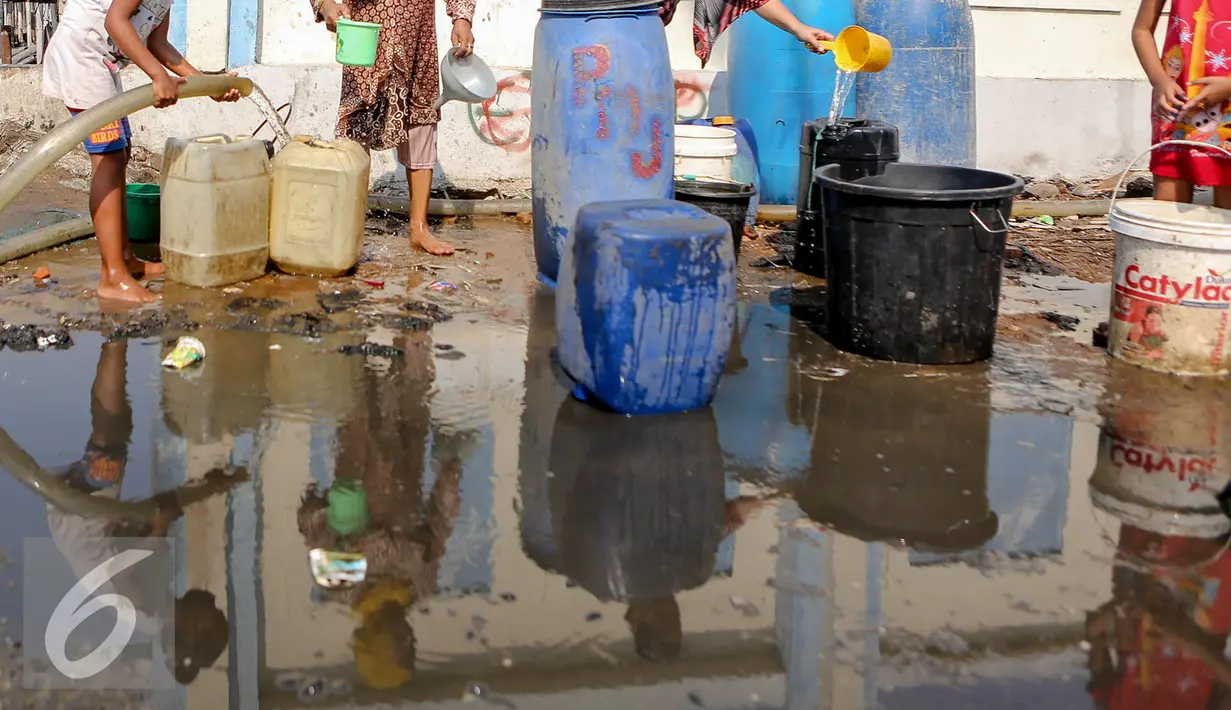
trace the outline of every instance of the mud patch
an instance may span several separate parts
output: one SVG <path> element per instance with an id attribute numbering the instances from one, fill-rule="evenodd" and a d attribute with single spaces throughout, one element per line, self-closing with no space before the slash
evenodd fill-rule
<path id="1" fill-rule="evenodd" d="M 1052 264 L 1042 261 L 1030 251 L 1021 247 L 1019 252 L 1013 256 L 1006 257 L 1004 264 L 1005 269 L 1033 275 L 1057 276 L 1063 274 L 1063 270 Z"/>
<path id="2" fill-rule="evenodd" d="M 339 348 L 337 352 L 347 355 L 361 355 L 367 357 L 377 357 L 392 358 L 404 356 L 405 351 L 401 348 L 393 346 L 367 342 L 357 345 L 345 345 Z"/>
<path id="3" fill-rule="evenodd" d="M 311 339 L 318 339 L 326 334 L 337 332 L 339 327 L 327 318 L 312 312 L 300 312 L 286 315 L 278 319 L 274 324 L 273 332 L 300 336 Z"/>
<path id="4" fill-rule="evenodd" d="M 289 304 L 281 300 L 270 298 L 257 298 L 241 296 L 234 299 L 226 305 L 227 312 L 236 313 L 246 311 L 270 311 L 280 309 L 288 306 Z"/>
<path id="5" fill-rule="evenodd" d="M 423 317 L 435 323 L 447 322 L 453 318 L 453 314 L 435 304 L 423 301 L 408 301 L 400 306 L 400 310 L 407 313 Z"/>
<path id="6" fill-rule="evenodd" d="M 358 306 L 364 299 L 364 293 L 354 289 L 349 289 L 345 291 L 318 294 L 317 300 L 321 310 L 328 314 L 332 314 L 350 310 Z"/>
<path id="7" fill-rule="evenodd" d="M 21 325 L 4 323 L 0 325 L 0 349 L 7 348 L 16 352 L 24 352 L 41 351 L 49 349 L 65 350 L 73 346 L 73 341 L 67 328 L 46 329 L 32 325 Z"/>
<path id="8" fill-rule="evenodd" d="M 189 319 L 186 312 L 180 309 L 175 308 L 164 311 L 153 311 L 143 312 L 124 322 L 114 325 L 106 336 L 108 340 L 129 339 L 142 339 L 154 337 L 168 331 L 179 332 L 192 332 L 201 328 L 201 324 Z"/>
<path id="9" fill-rule="evenodd" d="M 433 321 L 423 318 L 415 316 L 407 316 L 387 315 L 382 318 L 382 324 L 391 329 L 406 332 L 420 332 L 428 330 L 434 325 Z"/>

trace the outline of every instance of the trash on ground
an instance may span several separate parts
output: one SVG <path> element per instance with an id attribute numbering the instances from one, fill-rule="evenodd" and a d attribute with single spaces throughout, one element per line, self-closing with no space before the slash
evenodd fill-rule
<path id="1" fill-rule="evenodd" d="M 377 289 L 383 289 L 386 283 L 382 280 L 370 279 L 364 279 L 363 282 L 370 287 Z"/>
<path id="2" fill-rule="evenodd" d="M 44 266 L 40 266 L 34 271 L 33 278 L 40 281 L 50 278 L 51 274 L 50 270 Z"/>
<path id="3" fill-rule="evenodd" d="M 430 289 L 434 291 L 441 292 L 456 290 L 458 288 L 457 284 L 449 281 L 440 280 L 442 281 L 437 281 L 430 285 Z"/>
<path id="4" fill-rule="evenodd" d="M 1092 343 L 1095 347 L 1102 348 L 1107 348 L 1109 340 L 1109 323 L 1105 321 L 1099 324 L 1094 330 L 1092 339 Z"/>
<path id="5" fill-rule="evenodd" d="M 203 360 L 206 352 L 203 343 L 195 337 L 185 336 L 178 340 L 175 347 L 162 361 L 162 367 L 173 369 L 182 369 L 199 362 Z"/>
<path id="6" fill-rule="evenodd" d="M 1080 319 L 1074 316 L 1065 315 L 1055 312 L 1046 312 L 1042 314 L 1045 319 L 1061 330 L 1066 331 L 1075 331 L 1080 323 Z"/>
<path id="7" fill-rule="evenodd" d="M 347 587 L 363 582 L 366 577 L 367 559 L 362 554 L 329 551 L 322 548 L 313 548 L 309 553 L 309 560 L 314 579 L 319 586 L 329 589 L 335 589 Z"/>
<path id="8" fill-rule="evenodd" d="M 391 358 L 403 356 L 405 351 L 399 347 L 368 342 L 357 345 L 345 345 L 340 347 L 337 352 L 347 355 L 358 355 Z"/>

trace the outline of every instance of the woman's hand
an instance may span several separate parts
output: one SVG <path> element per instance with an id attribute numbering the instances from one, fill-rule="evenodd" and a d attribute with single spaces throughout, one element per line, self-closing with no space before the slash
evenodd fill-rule
<path id="1" fill-rule="evenodd" d="M 1220 106 L 1231 98 L 1231 77 L 1225 76 L 1218 77 L 1205 77 L 1194 80 L 1193 83 L 1202 87 L 1198 94 L 1182 104 L 1180 115 L 1185 115 L 1195 110 L 1200 111 L 1210 107 L 1216 107 Z"/>
<path id="2" fill-rule="evenodd" d="M 175 105 L 178 99 L 180 85 L 184 83 L 185 79 L 172 76 L 164 72 L 153 80 L 153 88 L 155 99 L 154 108 L 166 108 Z"/>
<path id="3" fill-rule="evenodd" d="M 323 0 L 320 8 L 320 12 L 329 31 L 336 31 L 336 25 L 338 20 L 343 18 L 347 19 L 351 18 L 350 10 L 348 6 L 345 2 L 337 2 L 334 0 Z"/>
<path id="4" fill-rule="evenodd" d="M 459 59 L 469 55 L 473 52 L 474 40 L 471 23 L 469 20 L 459 18 L 454 20 L 451 37 L 452 44 L 457 47 L 455 54 Z"/>
<path id="5" fill-rule="evenodd" d="M 824 54 L 829 51 L 820 45 L 821 42 L 831 42 L 835 39 L 833 35 L 823 30 L 802 25 L 793 33 L 795 37 L 806 45 L 809 50 L 818 54 Z"/>
<path id="6" fill-rule="evenodd" d="M 1159 85 L 1154 86 L 1153 94 L 1155 115 L 1159 118 L 1172 121 L 1177 119 L 1180 111 L 1184 108 L 1187 98 L 1184 90 L 1172 79 L 1166 76 L 1165 81 L 1160 81 Z"/>

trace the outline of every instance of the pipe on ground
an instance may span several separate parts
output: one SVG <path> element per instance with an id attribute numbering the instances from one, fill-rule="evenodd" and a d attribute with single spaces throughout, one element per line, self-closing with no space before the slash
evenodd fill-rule
<path id="1" fill-rule="evenodd" d="M 78 239 L 90 236 L 95 232 L 90 217 L 82 217 L 53 224 L 0 241 L 0 265 L 39 251 L 56 247 Z"/>

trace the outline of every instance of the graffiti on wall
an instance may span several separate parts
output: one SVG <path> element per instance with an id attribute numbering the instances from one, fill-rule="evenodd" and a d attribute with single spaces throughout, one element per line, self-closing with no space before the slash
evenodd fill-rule
<path id="1" fill-rule="evenodd" d="M 482 143 L 513 153 L 521 153 L 529 150 L 531 137 L 530 124 L 531 104 L 530 93 L 531 71 L 518 71 L 499 78 L 496 95 L 482 103 L 468 105 L 468 116 L 471 129 Z M 699 72 L 677 72 L 675 76 L 676 120 L 680 121 L 706 116 L 709 108 L 709 91 L 713 79 L 711 74 Z M 661 136 L 661 124 L 658 128 Z"/>

